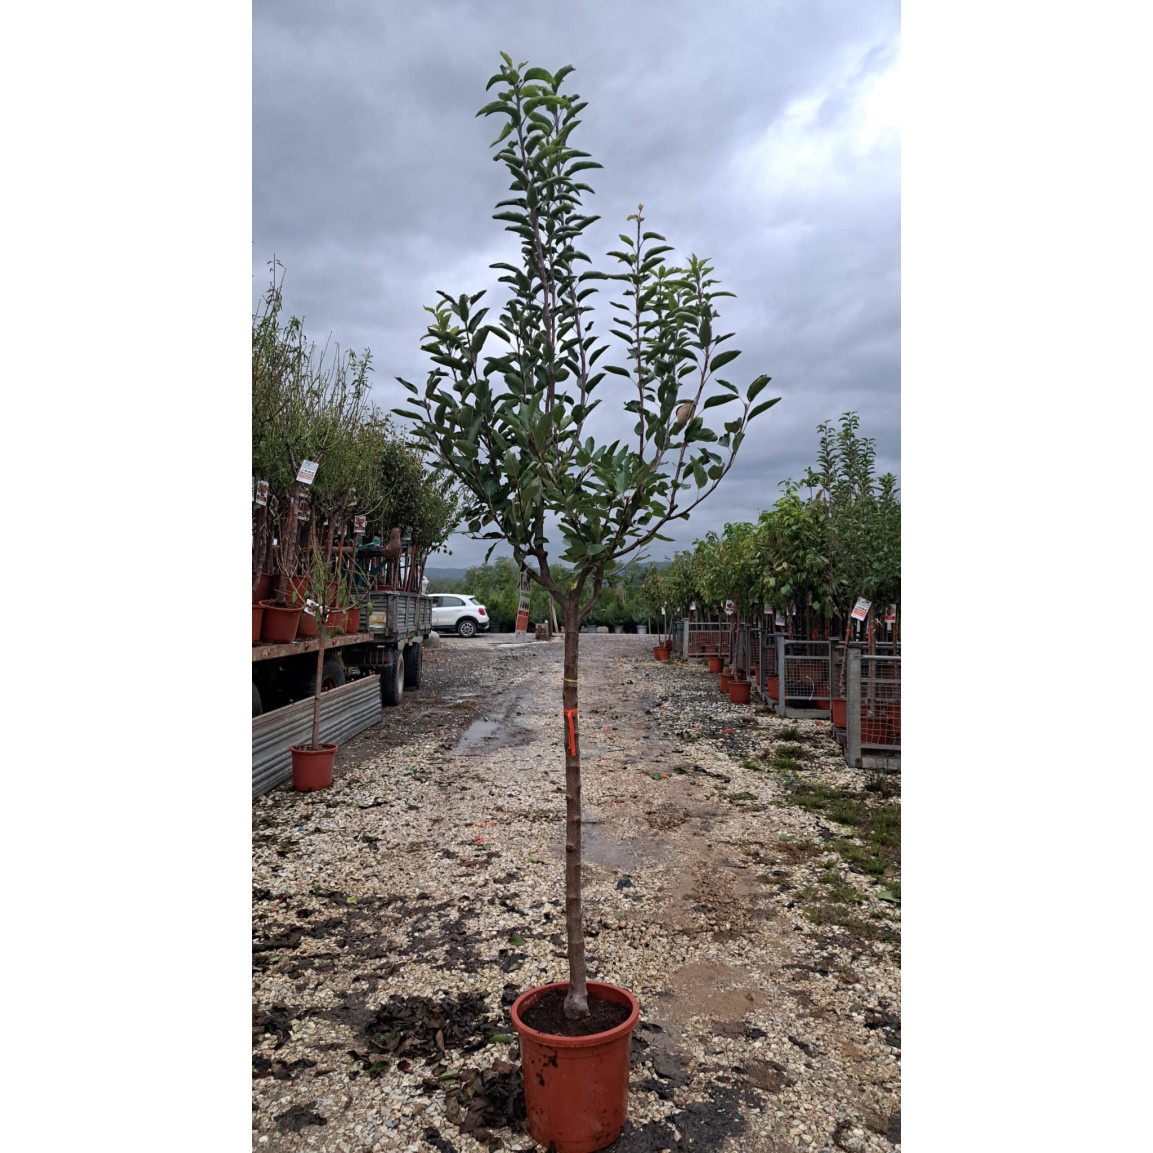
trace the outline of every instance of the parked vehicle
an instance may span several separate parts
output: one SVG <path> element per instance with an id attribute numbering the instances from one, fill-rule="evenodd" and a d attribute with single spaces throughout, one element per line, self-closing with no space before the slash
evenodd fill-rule
<path id="1" fill-rule="evenodd" d="M 428 594 L 432 604 L 432 628 L 439 632 L 454 631 L 463 637 L 472 637 L 478 632 L 488 631 L 492 624 L 484 606 L 475 596 L 460 594 Z"/>

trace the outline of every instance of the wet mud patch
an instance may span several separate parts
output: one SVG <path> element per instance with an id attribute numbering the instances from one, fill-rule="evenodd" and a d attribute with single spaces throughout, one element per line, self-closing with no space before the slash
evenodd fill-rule
<path id="1" fill-rule="evenodd" d="M 315 1111 L 316 1101 L 308 1105 L 294 1105 L 274 1120 L 277 1128 L 285 1132 L 298 1133 L 306 1127 L 314 1125 L 323 1126 L 327 1124 L 327 1119 Z"/>
<path id="2" fill-rule="evenodd" d="M 721 1148 L 727 1136 L 738 1140 L 747 1128 L 741 1107 L 760 1104 L 755 1090 L 743 1085 L 728 1087 L 714 1084 L 710 1099 L 691 1103 L 661 1120 L 651 1121 L 638 1128 L 628 1120 L 619 1139 L 605 1149 L 605 1153 L 658 1153 L 662 1150 L 675 1149 L 692 1153 L 712 1153 Z"/>

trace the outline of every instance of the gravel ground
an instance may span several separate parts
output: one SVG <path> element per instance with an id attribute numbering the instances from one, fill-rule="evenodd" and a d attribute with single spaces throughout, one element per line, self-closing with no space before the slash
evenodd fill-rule
<path id="1" fill-rule="evenodd" d="M 255 1149 L 336 1151 L 536 1149 L 524 1126 L 517 1051 L 506 1008 L 522 989 L 567 977 L 563 928 L 563 732 L 560 703 L 563 642 L 513 644 L 502 635 L 445 641 L 426 652 L 423 687 L 340 751 L 333 788 L 313 795 L 281 788 L 253 803 L 253 1105 Z M 581 635 L 585 917 L 590 976 L 629 988 L 642 1004 L 634 1039 L 628 1123 L 614 1151 L 886 1151 L 900 1148 L 900 879 L 870 876 L 824 845 L 852 841 L 856 830 L 792 802 L 797 782 L 900 805 L 873 777 L 847 768 L 825 724 L 780 720 L 761 707 L 730 705 L 702 663 L 654 662 L 651 636 Z M 765 759 L 781 745 L 792 746 L 798 767 L 785 773 Z"/>

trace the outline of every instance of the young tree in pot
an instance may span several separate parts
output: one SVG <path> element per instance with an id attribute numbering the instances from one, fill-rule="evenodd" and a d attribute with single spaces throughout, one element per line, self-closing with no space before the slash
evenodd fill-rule
<path id="1" fill-rule="evenodd" d="M 615 256 L 624 270 L 616 275 L 577 271 L 579 235 L 597 218 L 582 213 L 581 194 L 592 190 L 577 175 L 598 166 L 569 142 L 583 103 L 559 93 L 570 66 L 552 75 L 542 68 L 517 66 L 502 52 L 504 64 L 488 85 L 499 85 L 498 97 L 477 114 L 504 118 L 497 155 L 512 175 L 512 195 L 494 213 L 520 241 L 520 264 L 496 264 L 511 292 L 496 325 L 485 322 L 488 309 L 476 307 L 484 293 L 440 296 L 423 347 L 434 363 L 423 389 L 402 379 L 413 408 L 397 412 L 415 422 L 415 436 L 436 453 L 471 498 L 466 517 L 470 532 L 510 546 L 517 564 L 548 592 L 565 617 L 565 655 L 562 699 L 566 774 L 566 919 L 569 979 L 563 1014 L 574 1023 L 589 1015 L 581 895 L 581 770 L 578 716 L 579 624 L 591 614 L 616 563 L 656 540 L 669 520 L 685 517 L 715 489 L 730 468 L 752 418 L 776 402 L 753 403 L 770 378 L 758 375 L 742 400 L 737 387 L 712 375 L 740 354 L 721 347 L 733 335 L 714 332 L 714 301 L 722 295 L 707 263 L 693 256 L 683 268 L 663 263 L 671 249 L 657 233 L 643 231 L 639 209 Z M 590 333 L 589 280 L 617 279 L 625 285 L 625 318 L 613 332 L 623 342 L 628 366 L 595 367 L 607 347 Z M 629 427 L 627 442 L 599 443 L 590 428 L 607 373 L 621 378 L 612 428 Z M 558 583 L 550 563 L 547 518 L 564 541 L 563 559 L 573 570 L 572 580 Z M 706 424 L 707 411 L 731 401 L 740 411 L 717 432 Z M 498 355 L 483 356 L 490 336 L 497 337 Z"/>
<path id="2" fill-rule="evenodd" d="M 317 618 L 318 636 L 311 736 L 307 744 L 291 746 L 294 788 L 301 790 L 313 790 L 326 787 L 331 784 L 335 754 L 338 748 L 337 744 L 319 742 L 321 700 L 325 651 L 329 637 L 329 614 L 335 610 L 340 596 L 339 582 L 333 578 L 331 570 L 325 559 L 325 550 L 318 544 L 309 553 L 307 570 L 312 592 L 306 606 Z"/>

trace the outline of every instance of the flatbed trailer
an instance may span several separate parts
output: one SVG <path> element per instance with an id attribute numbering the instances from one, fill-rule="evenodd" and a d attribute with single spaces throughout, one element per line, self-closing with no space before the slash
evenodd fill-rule
<path id="1" fill-rule="evenodd" d="M 396 590 L 379 590 L 366 593 L 370 605 L 361 611 L 358 632 L 329 636 L 325 646 L 325 657 L 322 672 L 322 691 L 334 688 L 361 677 L 379 674 L 382 706 L 399 706 L 405 689 L 419 689 L 421 683 L 423 643 L 431 631 L 431 599 L 423 594 Z M 261 644 L 252 647 L 254 717 L 313 695 L 315 683 L 318 638 L 302 638 L 286 644 Z"/>

